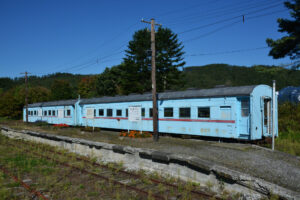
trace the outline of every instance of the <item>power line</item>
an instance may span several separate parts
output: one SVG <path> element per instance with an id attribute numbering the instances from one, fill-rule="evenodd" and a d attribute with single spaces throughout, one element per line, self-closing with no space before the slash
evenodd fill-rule
<path id="1" fill-rule="evenodd" d="M 199 39 L 212 34 L 219 31 L 232 26 L 238 23 L 241 23 L 241 20 L 239 20 L 232 23 L 228 24 L 226 24 L 226 25 L 213 30 L 209 32 L 198 36 L 190 39 L 189 40 L 185 40 L 184 43 L 185 43 Z"/>
<path id="2" fill-rule="evenodd" d="M 183 42 L 185 43 L 199 39 L 207 36 L 224 29 L 232 26 L 242 21 L 240 20 L 234 22 L 230 24 L 228 24 L 226 25 L 213 30 L 209 32 L 196 37 L 190 39 Z M 275 13 L 286 11 L 286 8 L 285 10 L 281 10 L 272 12 L 266 14 L 255 16 L 248 18 L 246 19 L 249 20 L 265 16 L 274 14 Z"/>
<path id="3" fill-rule="evenodd" d="M 111 53 L 113 54 L 111 55 L 109 53 L 109 55 L 98 58 L 98 56 L 95 56 L 84 62 L 80 64 L 76 64 L 66 68 L 62 68 L 56 71 L 59 71 L 57 72 L 64 71 L 68 71 L 72 69 L 86 65 L 88 65 L 93 62 L 95 61 L 93 60 L 99 59 L 97 60 L 109 57 L 116 54 L 116 53 Z M 109 43 L 110 42 L 117 39 L 120 36 L 124 34 L 124 32 L 128 31 L 129 30 L 133 27 L 137 25 L 140 22 L 137 22 L 129 26 L 124 30 L 109 40 L 106 40 L 91 51 L 88 52 L 90 53 L 96 50 L 100 47 L 102 47 Z M 87 54 L 85 55 L 80 57 L 72 60 L 71 63 L 77 60 L 79 60 L 87 55 Z M 111 51 L 113 52 L 120 49 L 126 45 L 127 43 L 126 44 L 122 44 L 122 46 L 120 46 L 115 50 Z M 49 70 L 47 73 L 51 73 Z M 120 52 L 117 53 L 118 55 Z"/>
<path id="4" fill-rule="evenodd" d="M 174 14 L 174 13 L 178 14 L 178 12 L 185 11 L 186 11 L 192 8 L 199 8 L 197 7 L 208 5 L 212 3 L 216 3 L 217 1 L 221 1 L 219 0 L 215 0 L 214 2 L 210 2 L 206 4 L 203 5 L 203 3 L 197 4 L 183 8 L 181 8 L 165 12 L 165 13 L 158 14 L 157 17 L 161 17 Z"/>
<path id="5" fill-rule="evenodd" d="M 246 49 L 242 49 L 227 51 L 216 52 L 206 53 L 201 53 L 195 54 L 185 55 L 188 56 L 193 56 L 191 57 L 198 56 L 204 56 L 219 55 L 227 54 L 238 53 L 253 51 L 261 50 L 269 48 L 268 46 L 264 46 L 266 47 L 261 47 Z"/>
<path id="6" fill-rule="evenodd" d="M 201 29 L 207 27 L 221 23 L 233 20 L 234 19 L 239 18 L 243 16 L 249 15 L 259 12 L 263 11 L 267 9 L 274 8 L 272 7 L 276 7 L 279 5 L 272 5 L 274 6 L 270 6 L 266 8 L 261 9 L 246 13 L 247 14 L 241 15 L 240 15 L 229 18 L 215 22 L 208 24 L 197 27 L 183 31 L 177 34 L 182 34 L 193 31 Z"/>
<path id="7" fill-rule="evenodd" d="M 243 11 L 252 10 L 259 7 L 267 5 L 271 5 L 269 4 L 271 3 L 265 2 L 262 4 L 256 4 L 252 6 L 246 5 L 248 6 L 240 5 L 239 6 L 237 11 L 236 8 L 234 8 L 226 10 L 225 9 L 220 11 L 221 12 L 209 12 L 209 13 L 205 15 L 201 14 L 201 15 L 192 16 L 184 18 L 180 18 L 182 19 L 175 22 L 167 25 L 172 25 L 185 23 L 189 22 L 189 23 L 197 21 L 198 23 L 199 19 L 197 18 L 201 17 L 201 21 L 203 21 L 203 19 L 209 19 L 213 18 L 222 17 L 229 15 L 231 15 L 234 13 L 240 13 Z M 278 2 L 277 3 L 278 5 Z"/>

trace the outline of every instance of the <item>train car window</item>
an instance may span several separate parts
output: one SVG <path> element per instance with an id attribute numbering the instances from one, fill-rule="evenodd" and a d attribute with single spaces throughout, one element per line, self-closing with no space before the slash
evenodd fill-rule
<path id="1" fill-rule="evenodd" d="M 227 119 L 225 120 L 231 119 L 231 106 L 220 106 L 221 118 L 222 119 Z"/>
<path id="2" fill-rule="evenodd" d="M 119 108 L 116 112 L 117 117 L 118 116 L 122 116 L 122 110 L 120 109 Z"/>
<path id="3" fill-rule="evenodd" d="M 44 111 L 44 116 L 47 116 L 47 111 Z"/>
<path id="4" fill-rule="evenodd" d="M 141 111 L 141 116 L 144 117 L 145 117 L 145 108 L 142 108 Z"/>
<path id="5" fill-rule="evenodd" d="M 241 101 L 241 114 L 244 118 L 245 117 L 249 116 L 249 100 L 247 99 L 245 99 Z"/>
<path id="6" fill-rule="evenodd" d="M 113 115 L 113 110 L 111 109 L 107 109 L 107 116 L 110 117 Z"/>
<path id="7" fill-rule="evenodd" d="M 70 116 L 71 114 L 71 110 L 69 108 L 67 111 L 67 116 Z"/>
<path id="8" fill-rule="evenodd" d="M 173 108 L 164 108 L 164 117 L 173 117 Z"/>
<path id="9" fill-rule="evenodd" d="M 149 110 L 149 117 L 153 117 L 153 109 L 151 107 Z"/>
<path id="10" fill-rule="evenodd" d="M 94 109 L 94 117 L 96 117 L 96 109 Z"/>
<path id="11" fill-rule="evenodd" d="M 98 112 L 99 116 L 104 116 L 104 109 L 99 109 Z"/>
<path id="12" fill-rule="evenodd" d="M 51 116 L 51 110 L 48 110 L 48 115 Z"/>
<path id="13" fill-rule="evenodd" d="M 52 116 L 55 116 L 55 110 L 52 110 Z"/>
<path id="14" fill-rule="evenodd" d="M 210 118 L 210 107 L 198 107 L 198 118 Z"/>
<path id="15" fill-rule="evenodd" d="M 36 116 L 37 115 L 37 111 L 34 111 L 34 115 Z"/>
<path id="16" fill-rule="evenodd" d="M 128 117 L 128 109 L 126 109 L 126 117 Z"/>
<path id="17" fill-rule="evenodd" d="M 28 111 L 28 115 L 31 116 L 31 111 Z"/>
<path id="18" fill-rule="evenodd" d="M 191 109 L 189 108 L 179 108 L 179 117 L 182 118 L 190 118 L 191 114 L 190 110 L 191 112 Z"/>

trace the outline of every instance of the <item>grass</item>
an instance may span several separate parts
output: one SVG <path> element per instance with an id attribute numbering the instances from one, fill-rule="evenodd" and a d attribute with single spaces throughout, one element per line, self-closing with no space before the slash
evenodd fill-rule
<path id="1" fill-rule="evenodd" d="M 300 131 L 297 131 L 290 130 L 283 132 L 279 132 L 279 137 L 275 139 L 275 149 L 295 156 L 300 156 Z M 262 146 L 266 146 L 265 147 L 271 148 L 271 144 L 266 144 Z"/>
<path id="2" fill-rule="evenodd" d="M 275 140 L 275 147 L 277 150 L 285 152 L 291 154 L 291 155 L 300 156 L 300 130 L 299 132 L 290 130 L 291 131 L 285 132 L 283 132 L 279 133 L 279 137 Z"/>
<path id="3" fill-rule="evenodd" d="M 110 181 L 108 182 L 96 178 L 61 166 L 52 160 L 52 156 L 56 160 L 62 161 L 74 166 L 82 167 L 87 170 L 93 171 L 93 166 L 96 171 L 98 168 L 85 161 L 81 161 L 70 159 L 65 159 L 69 156 L 74 156 L 73 154 L 48 145 L 26 141 L 10 139 L 0 134 L 0 164 L 16 175 L 22 180 L 26 179 L 30 179 L 30 185 L 37 190 L 43 188 L 44 194 L 49 194 L 51 199 L 142 199 L 138 194 L 113 183 L 112 180 L 121 178 L 122 181 L 125 177 L 119 177 L 119 170 L 124 170 L 123 163 L 110 163 L 106 165 L 111 171 Z M 152 196 L 158 192 L 167 199 L 174 195 L 178 196 L 178 192 L 182 193 L 180 199 L 191 199 L 191 189 L 206 191 L 206 189 L 198 184 L 191 182 L 185 182 L 173 177 L 165 177 L 159 173 L 152 174 L 141 171 L 136 173 L 143 177 L 139 179 L 133 178 L 133 185 L 140 185 L 150 191 L 148 196 L 144 196 L 143 199 L 154 199 Z M 18 183 L 13 182 L 7 175 L 0 173 L 0 199 L 30 199 L 30 194 L 23 189 L 24 196 L 15 196 L 19 192 L 10 188 L 21 188 Z M 168 182 L 174 184 L 180 185 L 180 189 L 172 188 L 169 197 L 167 194 L 170 188 L 161 184 L 154 184 L 149 180 L 155 176 L 163 182 Z M 41 157 L 38 154 L 51 158 L 49 160 Z M 90 159 L 86 157 L 85 158 L 93 162 L 95 158 Z M 59 152 L 63 154 L 54 154 L 53 151 Z"/>

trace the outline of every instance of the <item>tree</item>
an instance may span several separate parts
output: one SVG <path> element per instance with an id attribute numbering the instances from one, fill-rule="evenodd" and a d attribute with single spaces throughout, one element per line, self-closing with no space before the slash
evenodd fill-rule
<path id="1" fill-rule="evenodd" d="M 120 66 L 114 66 L 111 68 L 106 68 L 103 73 L 98 76 L 97 81 L 96 90 L 97 88 L 97 94 L 100 96 L 113 96 L 117 94 L 122 94 L 121 90 L 120 89 L 120 82 L 121 77 L 123 78 L 121 74 L 122 73 L 121 70 Z"/>
<path id="2" fill-rule="evenodd" d="M 279 32 L 285 32 L 289 35 L 276 40 L 275 40 L 268 38 L 266 41 L 268 45 L 268 46 L 272 48 L 269 53 L 269 55 L 276 59 L 281 58 L 288 56 L 293 60 L 295 60 L 295 65 L 293 66 L 297 68 L 300 67 L 300 28 L 300 0 L 294 0 L 294 2 L 285 2 L 285 6 L 290 9 L 292 9 L 290 13 L 292 18 L 295 20 L 291 20 L 285 19 L 280 18 L 277 20 L 279 25 Z"/>
<path id="3" fill-rule="evenodd" d="M 62 100 L 71 99 L 73 98 L 73 94 L 72 89 L 69 82 L 64 80 L 55 80 L 51 86 L 51 100 Z"/>
<path id="4" fill-rule="evenodd" d="M 82 78 L 78 85 L 78 92 L 82 98 L 88 98 L 95 97 L 97 93 L 96 88 L 96 83 L 97 79 L 96 76 L 87 76 L 89 77 Z"/>
<path id="5" fill-rule="evenodd" d="M 29 103 L 42 102 L 50 101 L 49 100 L 51 95 L 51 91 L 48 89 L 44 87 L 40 86 L 37 86 L 29 88 L 28 94 L 29 92 L 28 98 L 29 96 L 28 101 Z"/>
<path id="6" fill-rule="evenodd" d="M 3 94 L 0 99 L 0 116 L 2 117 L 16 119 L 20 119 L 22 115 L 24 106 L 25 106 L 25 84 L 18 86 L 11 89 L 3 93 Z M 50 91 L 46 88 L 39 86 L 35 86 L 37 87 L 30 87 L 28 90 L 28 104 L 38 102 L 48 101 L 50 96 Z"/>
<path id="7" fill-rule="evenodd" d="M 121 89 L 127 93 L 142 93 L 151 90 L 151 39 L 150 41 L 151 34 L 147 29 L 143 29 L 134 33 L 133 38 L 129 43 L 124 60 L 124 65 L 121 66 L 122 76 Z M 177 35 L 167 28 L 158 28 L 156 35 L 156 52 L 157 82 L 157 91 L 163 91 L 169 89 L 179 84 L 181 79 L 180 77 L 181 71 L 178 69 L 186 63 L 183 60 L 183 44 L 177 40 Z"/>

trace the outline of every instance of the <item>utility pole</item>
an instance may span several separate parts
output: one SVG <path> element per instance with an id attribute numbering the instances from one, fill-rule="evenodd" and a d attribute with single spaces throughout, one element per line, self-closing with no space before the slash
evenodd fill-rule
<path id="1" fill-rule="evenodd" d="M 20 74 L 25 74 L 25 99 L 26 113 L 26 123 L 28 123 L 28 74 L 31 74 L 26 71 L 23 73 Z"/>
<path id="2" fill-rule="evenodd" d="M 273 79 L 272 95 L 272 151 L 274 151 L 275 147 L 275 120 L 276 122 L 275 118 L 277 117 L 275 117 L 276 101 L 276 81 L 274 80 Z"/>
<path id="3" fill-rule="evenodd" d="M 152 17 L 151 22 L 150 22 L 143 20 L 141 21 L 144 23 L 152 24 L 151 25 L 151 41 L 152 59 L 151 63 L 152 67 L 152 92 L 153 110 L 153 132 L 154 136 L 153 139 L 156 143 L 159 139 L 158 128 L 158 115 L 157 102 L 156 83 L 156 72 L 155 53 L 155 25 L 162 26 L 161 24 L 156 24 L 154 19 Z"/>

